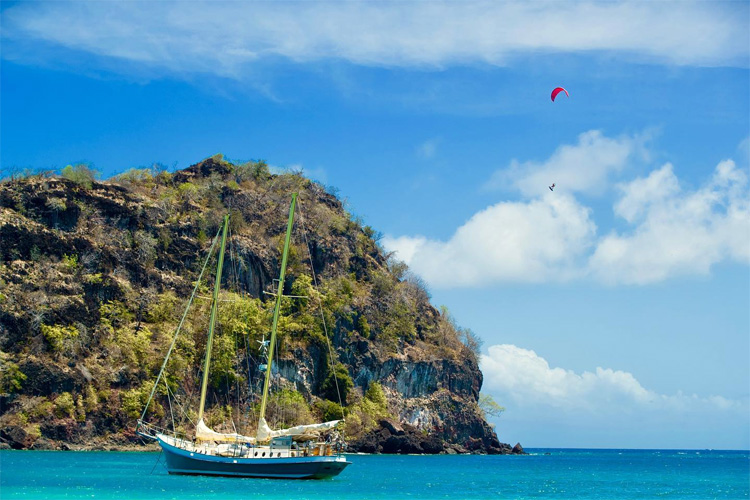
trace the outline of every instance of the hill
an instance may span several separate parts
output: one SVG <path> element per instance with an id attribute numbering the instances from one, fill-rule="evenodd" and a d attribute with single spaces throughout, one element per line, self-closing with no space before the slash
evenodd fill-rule
<path id="1" fill-rule="evenodd" d="M 300 212 L 296 220 L 284 293 L 321 299 L 285 299 L 280 326 L 278 376 L 282 390 L 276 393 L 268 411 L 278 425 L 293 425 L 317 418 L 346 416 L 346 433 L 353 450 L 373 452 L 510 452 L 510 446 L 500 443 L 478 404 L 482 378 L 477 359 L 479 343 L 470 331 L 458 327 L 446 311 L 436 311 L 422 282 L 378 246 L 378 233 L 347 213 L 342 202 L 320 185 L 294 173 L 273 175 L 263 161 L 234 165 L 218 155 L 175 173 L 151 169 L 133 170 L 101 182 L 84 166 L 66 167 L 60 176 L 40 174 L 2 181 L 0 191 L 0 438 L 14 448 L 104 448 L 138 444 L 133 430 L 224 214 L 231 213 L 231 264 L 221 279 L 234 290 L 222 294 L 211 372 L 212 395 L 207 412 L 208 425 L 253 425 L 254 398 L 244 399 L 234 388 L 257 386 L 259 355 L 257 342 L 268 331 L 269 303 L 266 295 L 279 271 L 279 258 L 291 192 L 299 192 Z M 193 388 L 198 380 L 206 334 L 207 300 L 196 300 L 168 367 L 169 383 Z M 166 425 L 174 412 L 164 390 L 150 408 L 149 417 Z M 172 396 L 185 402 L 192 396 L 189 389 Z M 280 410 L 282 401 L 296 407 L 292 414 Z M 326 330 L 333 350 L 327 348 Z"/>

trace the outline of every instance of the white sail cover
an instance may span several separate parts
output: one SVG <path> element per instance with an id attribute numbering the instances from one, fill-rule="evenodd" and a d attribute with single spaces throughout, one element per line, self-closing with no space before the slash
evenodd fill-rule
<path id="1" fill-rule="evenodd" d="M 204 422 L 202 418 L 196 426 L 195 435 L 196 439 L 200 441 L 234 442 L 255 443 L 256 438 L 233 433 L 222 433 L 216 432 L 208 427 Z"/>
<path id="2" fill-rule="evenodd" d="M 274 437 L 287 436 L 301 436 L 316 432 L 320 432 L 334 428 L 341 420 L 337 420 L 316 424 L 300 425 L 285 429 L 276 430 L 272 430 L 268 425 L 265 418 L 261 418 L 259 422 L 257 437 L 258 442 L 264 442 Z"/>

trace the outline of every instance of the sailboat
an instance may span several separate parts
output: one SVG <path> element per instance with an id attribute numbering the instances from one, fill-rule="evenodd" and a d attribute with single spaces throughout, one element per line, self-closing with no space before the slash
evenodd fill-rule
<path id="1" fill-rule="evenodd" d="M 297 194 L 294 193 L 291 201 L 272 322 L 270 340 L 262 342 L 262 352 L 267 353 L 266 365 L 260 365 L 265 374 L 256 436 L 247 436 L 236 433 L 222 433 L 212 430 L 204 421 L 204 415 L 213 337 L 216 320 L 220 285 L 230 215 L 224 217 L 221 231 L 221 245 L 218 257 L 201 385 L 200 399 L 193 437 L 189 439 L 173 430 L 162 429 L 146 422 L 145 416 L 173 349 L 181 326 L 188 314 L 186 309 L 137 426 L 136 433 L 144 438 L 157 441 L 165 456 L 167 469 L 170 474 L 302 479 L 321 479 L 336 476 L 350 464 L 342 454 L 342 443 L 336 438 L 335 429 L 340 420 L 273 430 L 265 419 L 268 400 L 274 350 Z M 321 434 L 331 430 L 334 438 L 322 439 Z M 203 269 L 204 271 L 213 251 L 213 245 Z M 197 285 L 188 304 L 188 309 L 198 287 Z"/>

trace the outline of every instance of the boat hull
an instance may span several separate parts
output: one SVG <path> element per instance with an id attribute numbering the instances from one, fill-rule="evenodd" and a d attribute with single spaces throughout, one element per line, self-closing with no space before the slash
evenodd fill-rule
<path id="1" fill-rule="evenodd" d="M 352 462 L 346 461 L 344 457 L 336 456 L 281 458 L 266 459 L 252 458 L 236 458 L 202 454 L 185 450 L 158 439 L 165 456 L 169 474 L 188 475 L 206 475 L 221 476 L 267 478 L 306 479 L 323 479 L 336 476 Z"/>

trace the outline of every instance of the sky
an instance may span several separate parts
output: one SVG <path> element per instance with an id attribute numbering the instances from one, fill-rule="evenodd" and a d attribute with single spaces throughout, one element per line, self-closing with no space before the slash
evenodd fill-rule
<path id="1" fill-rule="evenodd" d="M 106 178 L 134 167 L 184 168 L 219 152 L 232 161 L 265 160 L 275 168 L 298 170 L 339 192 L 349 211 L 382 234 L 380 242 L 427 282 L 434 305 L 445 305 L 458 324 L 482 338 L 483 390 L 506 409 L 493 420 L 500 440 L 527 447 L 750 449 L 750 3 L 746 2 L 296 2 L 0 2 L 0 167 L 5 175 L 26 169 L 55 169 L 85 161 Z M 569 91 L 552 101 L 549 93 L 559 85 Z"/>

